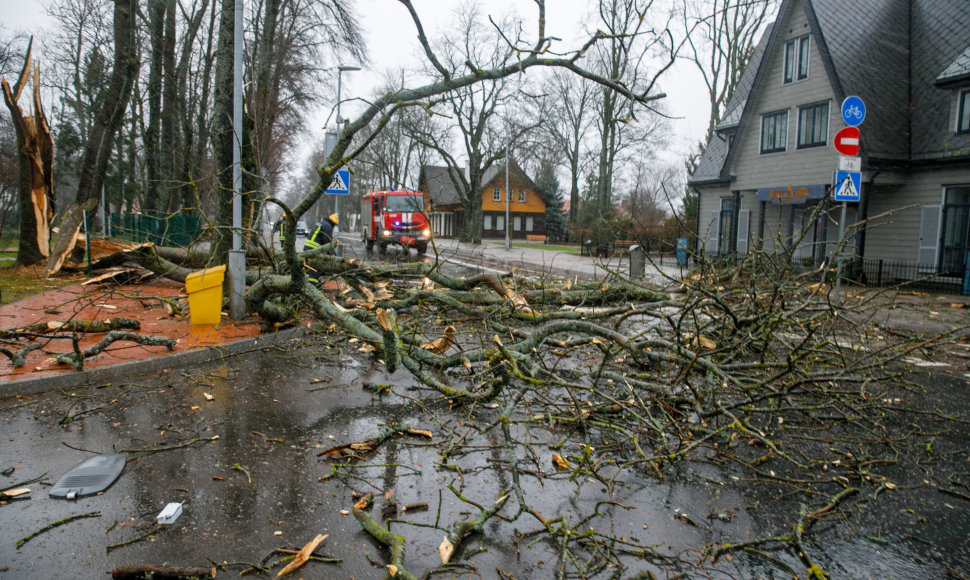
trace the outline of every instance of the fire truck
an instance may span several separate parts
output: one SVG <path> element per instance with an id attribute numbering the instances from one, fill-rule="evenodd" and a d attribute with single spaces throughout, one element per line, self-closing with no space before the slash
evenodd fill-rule
<path id="1" fill-rule="evenodd" d="M 423 196 L 420 192 L 408 191 L 381 191 L 368 193 L 362 196 L 361 207 L 362 238 L 369 252 L 377 245 L 381 254 L 385 253 L 389 244 L 399 245 L 405 249 L 414 246 L 419 254 L 425 254 L 431 237 L 431 232 L 424 208 Z"/>

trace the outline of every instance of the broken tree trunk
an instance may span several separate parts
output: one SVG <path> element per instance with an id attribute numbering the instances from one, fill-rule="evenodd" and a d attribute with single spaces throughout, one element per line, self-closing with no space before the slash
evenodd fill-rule
<path id="1" fill-rule="evenodd" d="M 53 139 L 41 104 L 39 67 L 33 67 L 33 114 L 26 117 L 18 102 L 27 81 L 30 70 L 32 39 L 28 45 L 25 64 L 12 90 L 5 78 L 1 80 L 5 102 L 14 124 L 18 146 L 20 226 L 20 236 L 17 260 L 17 265 L 32 265 L 43 261 L 49 254 L 50 230 L 55 209 L 52 177 L 53 167 Z"/>
<path id="2" fill-rule="evenodd" d="M 74 203 L 69 206 L 62 219 L 53 251 L 49 253 L 49 258 L 45 273 L 45 277 L 51 277 L 60 270 L 69 254 L 74 250 L 83 220 L 84 212 L 93 210 L 96 205 L 96 200 L 89 200 L 83 204 Z"/>
<path id="3" fill-rule="evenodd" d="M 91 129 L 89 139 L 85 146 L 79 174 L 79 178 L 75 201 L 79 206 L 97 208 L 98 199 L 117 130 L 122 125 L 139 67 L 137 28 L 135 18 L 138 11 L 137 0 L 115 0 L 113 14 L 114 46 L 115 50 L 111 76 L 99 100 L 100 106 Z M 63 226 L 58 234 L 57 246 L 71 249 L 77 232 Z M 56 271 L 54 262 L 48 262 L 48 276 Z"/>

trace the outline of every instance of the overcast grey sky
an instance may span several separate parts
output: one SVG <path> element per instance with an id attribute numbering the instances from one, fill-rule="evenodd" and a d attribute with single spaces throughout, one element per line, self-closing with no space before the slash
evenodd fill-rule
<path id="1" fill-rule="evenodd" d="M 394 0 L 357 0 L 357 12 L 365 31 L 371 62 L 367 69 L 343 75 L 343 98 L 369 94 L 378 86 L 385 71 L 413 65 L 421 60 L 413 26 L 405 6 Z M 686 61 L 664 75 L 661 89 L 669 95 L 665 101 L 666 111 L 675 118 L 670 124 L 671 135 L 669 152 L 674 158 L 681 157 L 694 142 L 703 137 L 706 127 L 709 107 L 704 86 L 698 73 Z M 547 8 L 547 34 L 562 38 L 566 47 L 575 46 L 585 40 L 582 23 L 596 0 L 551 0 Z M 45 0 L 0 0 L 1 24 L 7 29 L 37 32 L 38 24 L 45 23 L 44 8 Z M 433 38 L 442 32 L 454 18 L 454 9 L 461 3 L 451 0 L 414 0 L 414 4 L 424 23 L 426 33 Z M 476 0 L 486 14 L 503 15 L 512 9 L 522 16 L 534 38 L 535 6 L 533 0 Z M 319 131 L 326 120 L 328 111 L 315 116 L 311 121 L 314 130 Z M 353 112 L 352 106 L 342 111 L 345 116 Z M 43 53 L 39 57 L 43 64 Z"/>

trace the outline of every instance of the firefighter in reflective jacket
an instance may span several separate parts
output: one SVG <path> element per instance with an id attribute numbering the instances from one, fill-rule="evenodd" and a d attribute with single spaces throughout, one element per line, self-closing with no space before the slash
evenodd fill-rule
<path id="1" fill-rule="evenodd" d="M 335 239 L 339 220 L 337 214 L 331 214 L 327 219 L 318 223 L 312 234 L 307 240 L 305 244 L 305 249 L 314 249 L 328 244 Z"/>

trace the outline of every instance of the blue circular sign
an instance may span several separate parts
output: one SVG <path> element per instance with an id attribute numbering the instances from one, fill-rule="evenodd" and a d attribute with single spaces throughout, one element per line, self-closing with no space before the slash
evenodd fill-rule
<path id="1" fill-rule="evenodd" d="M 861 124 L 865 118 L 866 114 L 866 109 L 864 103 L 860 97 L 856 96 L 849 96 L 844 99 L 841 108 L 841 112 L 843 120 L 847 126 L 857 126 Z"/>

